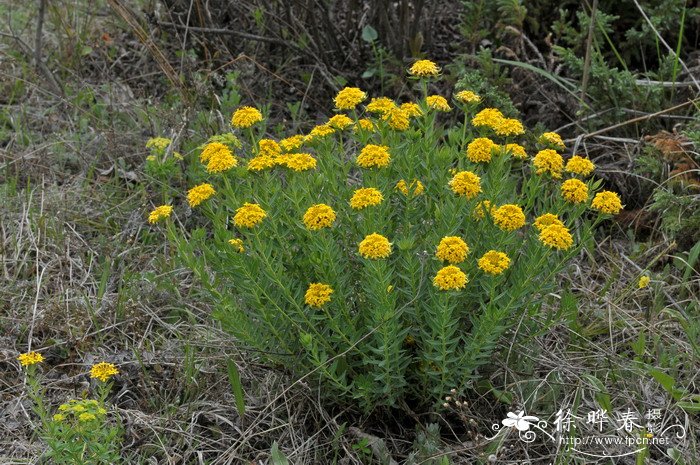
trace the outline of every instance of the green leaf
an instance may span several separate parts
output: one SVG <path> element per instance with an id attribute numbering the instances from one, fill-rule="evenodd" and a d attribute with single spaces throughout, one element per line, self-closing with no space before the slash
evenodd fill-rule
<path id="1" fill-rule="evenodd" d="M 368 25 L 363 28 L 362 33 L 362 38 L 365 42 L 370 43 L 374 42 L 378 37 L 378 33 L 377 32 L 372 26 Z"/>
<path id="2" fill-rule="evenodd" d="M 289 461 L 279 449 L 278 445 L 276 441 L 274 441 L 271 448 L 271 463 L 274 465 L 289 465 Z"/>
<path id="3" fill-rule="evenodd" d="M 679 391 L 674 388 L 675 384 L 675 379 L 671 376 L 657 369 L 650 369 L 649 372 L 656 381 L 675 399 L 677 399 L 679 395 Z"/>
<path id="4" fill-rule="evenodd" d="M 376 68 L 370 68 L 363 73 L 361 77 L 364 78 L 369 78 L 375 75 L 377 71 Z"/>
<path id="5" fill-rule="evenodd" d="M 234 361 L 228 358 L 227 366 L 229 381 L 231 385 L 237 408 L 239 415 L 242 416 L 245 414 L 245 400 L 239 373 L 238 369 Z"/>
<path id="6" fill-rule="evenodd" d="M 584 374 L 583 377 L 589 381 L 595 388 L 599 392 L 595 394 L 595 396 L 597 402 L 602 408 L 608 412 L 612 412 L 613 410 L 610 395 L 608 394 L 604 385 L 599 379 L 592 375 Z"/>

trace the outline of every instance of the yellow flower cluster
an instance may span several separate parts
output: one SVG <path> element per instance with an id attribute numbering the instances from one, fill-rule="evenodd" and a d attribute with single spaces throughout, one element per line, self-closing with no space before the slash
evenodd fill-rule
<path id="1" fill-rule="evenodd" d="M 304 140 L 304 136 L 300 135 L 296 135 L 280 140 L 279 144 L 284 151 L 289 152 L 297 149 L 302 146 Z"/>
<path id="2" fill-rule="evenodd" d="M 316 167 L 317 161 L 314 157 L 307 153 L 291 153 L 283 156 L 278 159 L 278 163 L 283 165 L 297 172 L 307 171 Z"/>
<path id="3" fill-rule="evenodd" d="M 528 157 L 524 147 L 518 144 L 512 143 L 504 145 L 505 152 L 510 153 L 514 158 L 521 159 L 527 159 Z"/>
<path id="4" fill-rule="evenodd" d="M 524 134 L 524 128 L 522 124 L 519 120 L 512 118 L 504 118 L 493 128 L 496 134 L 500 136 L 508 137 L 520 135 Z"/>
<path id="5" fill-rule="evenodd" d="M 456 173 L 449 183 L 450 187 L 455 194 L 463 196 L 470 200 L 482 191 L 479 176 L 469 171 L 462 171 L 457 173 Z"/>
<path id="6" fill-rule="evenodd" d="M 377 98 L 372 98 L 370 102 L 366 107 L 366 111 L 373 113 L 384 114 L 388 111 L 396 107 L 394 101 L 386 97 L 379 97 Z"/>
<path id="7" fill-rule="evenodd" d="M 554 132 L 544 132 L 538 140 L 541 144 L 545 145 L 549 145 L 554 147 L 557 149 L 562 150 L 566 147 L 560 135 Z"/>
<path id="8" fill-rule="evenodd" d="M 29 366 L 40 363 L 44 361 L 44 357 L 39 353 L 35 351 L 31 351 L 26 353 L 21 354 L 18 356 L 18 360 L 22 366 Z"/>
<path id="9" fill-rule="evenodd" d="M 641 289 L 648 287 L 651 281 L 650 277 L 646 275 L 641 275 L 638 281 L 638 288 Z"/>
<path id="10" fill-rule="evenodd" d="M 500 110 L 493 108 L 486 108 L 477 113 L 471 120 L 472 125 L 476 127 L 481 127 L 483 126 L 491 128 L 496 128 L 500 124 L 504 117 Z"/>
<path id="11" fill-rule="evenodd" d="M 419 180 L 415 179 L 411 181 L 410 185 L 403 179 L 399 180 L 394 188 L 404 195 L 408 197 L 410 192 L 413 197 L 421 195 L 424 191 L 424 186 Z"/>
<path id="12" fill-rule="evenodd" d="M 340 90 L 334 99 L 335 107 L 341 110 L 352 110 L 368 96 L 361 89 L 354 87 L 347 87 Z"/>
<path id="13" fill-rule="evenodd" d="M 329 285 L 321 283 L 310 283 L 305 294 L 305 303 L 312 307 L 319 308 L 331 300 L 331 296 L 334 291 Z"/>
<path id="14" fill-rule="evenodd" d="M 492 211 L 492 216 L 495 224 L 501 229 L 505 231 L 513 231 L 525 225 L 526 218 L 520 206 L 512 204 L 507 204 L 499 207 Z"/>
<path id="15" fill-rule="evenodd" d="M 539 237 L 540 241 L 544 244 L 552 248 L 563 250 L 568 250 L 573 244 L 573 238 L 570 233 L 568 228 L 567 228 L 561 222 L 557 223 L 553 223 L 542 228 Z"/>
<path id="16" fill-rule="evenodd" d="M 397 131 L 404 131 L 408 129 L 410 124 L 409 117 L 410 117 L 409 112 L 399 107 L 393 107 L 385 112 L 382 118 L 393 129 Z"/>
<path id="17" fill-rule="evenodd" d="M 590 175 L 594 171 L 595 167 L 594 163 L 587 158 L 575 155 L 569 159 L 566 164 L 565 170 L 570 173 L 577 174 L 585 177 Z"/>
<path id="18" fill-rule="evenodd" d="M 252 228 L 261 222 L 268 215 L 258 204 L 244 203 L 244 205 L 237 209 L 233 219 L 236 226 L 240 228 Z"/>
<path id="19" fill-rule="evenodd" d="M 319 125 L 314 127 L 304 139 L 307 142 L 311 142 L 317 139 L 320 139 L 335 133 L 335 129 L 328 124 Z"/>
<path id="20" fill-rule="evenodd" d="M 455 99 L 462 103 L 478 103 L 481 101 L 481 97 L 475 93 L 466 89 L 455 94 Z"/>
<path id="21" fill-rule="evenodd" d="M 376 259 L 387 258 L 391 253 L 392 245 L 387 238 L 377 233 L 373 233 L 366 236 L 359 244 L 359 252 L 361 256 L 367 259 Z"/>
<path id="22" fill-rule="evenodd" d="M 368 144 L 361 151 L 357 158 L 356 162 L 360 167 L 368 169 L 376 167 L 377 168 L 387 167 L 392 159 L 388 150 L 388 146 Z"/>
<path id="23" fill-rule="evenodd" d="M 273 158 L 278 156 L 282 153 L 282 149 L 279 143 L 271 139 L 261 139 L 258 143 L 259 149 L 258 156 L 264 156 Z"/>
<path id="24" fill-rule="evenodd" d="M 561 186 L 561 195 L 567 202 L 574 203 L 581 203 L 588 200 L 588 186 L 578 179 L 569 179 L 563 182 Z"/>
<path id="25" fill-rule="evenodd" d="M 161 151 L 167 148 L 171 143 L 171 139 L 160 137 L 155 137 L 149 139 L 146 143 L 146 148 L 159 150 Z"/>
<path id="26" fill-rule="evenodd" d="M 114 364 L 106 362 L 101 362 L 91 367 L 90 373 L 90 378 L 97 379 L 102 382 L 106 382 L 112 377 L 120 373 Z"/>
<path id="27" fill-rule="evenodd" d="M 187 198 L 189 205 L 193 208 L 199 205 L 203 202 L 207 200 L 216 194 L 216 192 L 211 184 L 205 183 L 194 187 L 189 190 L 187 194 Z"/>
<path id="28" fill-rule="evenodd" d="M 343 130 L 348 127 L 353 125 L 354 121 L 345 114 L 339 114 L 330 118 L 327 124 L 331 127 L 338 130 Z"/>
<path id="29" fill-rule="evenodd" d="M 533 159 L 533 164 L 536 169 L 536 174 L 540 175 L 545 173 L 549 173 L 551 177 L 557 179 L 561 178 L 561 174 L 563 169 L 563 158 L 555 150 L 549 149 L 545 149 L 538 152 Z"/>
<path id="30" fill-rule="evenodd" d="M 206 163 L 206 168 L 209 173 L 218 173 L 228 170 L 233 167 L 237 166 L 238 161 L 233 155 L 229 147 L 224 144 L 217 142 L 212 142 L 205 146 L 200 156 L 200 160 L 202 163 Z"/>
<path id="31" fill-rule="evenodd" d="M 62 422 L 72 419 L 81 422 L 89 422 L 94 421 L 104 416 L 107 412 L 105 408 L 100 406 L 99 402 L 94 399 L 88 399 L 78 400 L 72 399 L 67 402 L 60 405 L 58 409 L 60 413 L 53 415 L 52 419 L 56 422 Z"/>
<path id="32" fill-rule="evenodd" d="M 473 210 L 473 214 L 474 218 L 478 221 L 485 218 L 486 215 L 492 215 L 493 211 L 496 207 L 488 200 L 484 200 L 479 202 Z"/>
<path id="33" fill-rule="evenodd" d="M 413 64 L 409 70 L 410 74 L 417 77 L 434 77 L 438 76 L 440 72 L 440 68 L 433 62 L 429 60 L 418 60 Z"/>
<path id="34" fill-rule="evenodd" d="M 603 191 L 598 193 L 597 193 L 592 202 L 592 208 L 601 212 L 615 215 L 619 213 L 622 208 L 621 200 L 618 194 L 610 191 Z"/>
<path id="35" fill-rule="evenodd" d="M 509 257 L 505 253 L 494 250 L 490 250 L 483 255 L 478 261 L 478 267 L 487 274 L 498 275 L 509 268 L 511 262 Z"/>
<path id="36" fill-rule="evenodd" d="M 428 107 L 439 111 L 446 112 L 451 111 L 451 108 L 445 98 L 439 95 L 432 95 L 426 97 L 426 103 Z"/>
<path id="37" fill-rule="evenodd" d="M 446 291 L 463 289 L 468 282 L 467 275 L 458 267 L 454 265 L 450 265 L 440 269 L 433 279 L 434 286 L 441 290 Z"/>
<path id="38" fill-rule="evenodd" d="M 408 115 L 410 117 L 415 117 L 422 116 L 422 111 L 419 105 L 415 103 L 409 102 L 405 103 L 403 103 L 400 107 L 401 110 L 405 111 Z"/>
<path id="39" fill-rule="evenodd" d="M 358 120 L 354 127 L 354 131 L 357 132 L 361 130 L 364 131 L 369 132 L 373 132 L 376 128 L 374 124 L 370 119 L 364 118 L 359 120 Z"/>
<path id="40" fill-rule="evenodd" d="M 261 122 L 263 119 L 261 112 L 255 108 L 249 106 L 245 106 L 236 110 L 232 116 L 231 123 L 233 127 L 240 128 L 248 128 L 259 122 Z"/>
<path id="41" fill-rule="evenodd" d="M 327 228 L 332 226 L 336 219 L 336 213 L 329 205 L 323 204 L 315 204 L 308 208 L 304 215 L 303 220 L 307 229 L 312 230 L 318 230 L 322 228 Z"/>
<path id="42" fill-rule="evenodd" d="M 535 228 L 536 228 L 540 231 L 549 226 L 554 224 L 564 226 L 564 225 L 557 215 L 551 213 L 547 213 L 537 217 L 534 223 Z"/>
<path id="43" fill-rule="evenodd" d="M 272 168 L 273 167 L 278 164 L 278 162 L 281 158 L 274 157 L 266 155 L 259 155 L 249 159 L 247 166 L 247 170 L 257 172 Z"/>
<path id="44" fill-rule="evenodd" d="M 156 223 L 164 219 L 167 219 L 171 214 L 173 210 L 173 207 L 169 205 L 162 205 L 155 208 L 149 215 L 148 221 L 152 224 Z"/>
<path id="45" fill-rule="evenodd" d="M 243 244 L 243 240 L 238 238 L 234 238 L 229 240 L 228 243 L 233 247 L 240 253 L 244 253 L 245 252 L 245 248 Z"/>
<path id="46" fill-rule="evenodd" d="M 469 248 L 465 241 L 459 237 L 455 236 L 449 236 L 442 238 L 437 247 L 436 253 L 436 257 L 441 260 L 446 261 L 452 264 L 457 264 L 463 262 L 466 258 L 469 252 Z"/>
<path id="47" fill-rule="evenodd" d="M 468 144 L 467 149 L 467 156 L 469 160 L 476 163 L 481 162 L 490 162 L 492 157 L 492 153 L 494 149 L 498 148 L 498 145 L 494 143 L 490 138 L 477 138 Z"/>
<path id="48" fill-rule="evenodd" d="M 353 195 L 350 201 L 350 204 L 353 209 L 363 209 L 370 206 L 374 206 L 380 204 L 384 199 L 381 191 L 375 188 L 361 188 L 354 191 Z"/>

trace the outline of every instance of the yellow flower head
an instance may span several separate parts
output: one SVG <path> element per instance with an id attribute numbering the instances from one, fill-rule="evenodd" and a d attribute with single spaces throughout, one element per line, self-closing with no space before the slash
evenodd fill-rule
<path id="1" fill-rule="evenodd" d="M 469 160 L 476 163 L 481 162 L 490 162 L 492 155 L 492 151 L 498 147 L 490 138 L 477 138 L 468 144 L 467 149 L 467 156 Z"/>
<path id="2" fill-rule="evenodd" d="M 559 218 L 557 215 L 550 213 L 546 213 L 537 217 L 534 223 L 534 227 L 541 231 L 548 226 L 555 224 L 557 225 L 564 226 L 563 222 Z"/>
<path id="3" fill-rule="evenodd" d="M 575 179 L 569 179 L 563 182 L 561 186 L 561 195 L 567 202 L 574 203 L 581 203 L 588 200 L 588 186 L 580 180 L 573 178 Z"/>
<path id="4" fill-rule="evenodd" d="M 298 149 L 300 147 L 301 147 L 304 141 L 304 136 L 300 135 L 296 135 L 283 139 L 278 144 L 287 152 Z"/>
<path id="5" fill-rule="evenodd" d="M 232 116 L 231 123 L 233 127 L 240 128 L 248 128 L 259 122 L 263 121 L 263 117 L 260 111 L 255 108 L 249 106 L 245 106 L 236 110 Z"/>
<path id="6" fill-rule="evenodd" d="M 149 223 L 153 224 L 158 222 L 169 217 L 173 211 L 173 207 L 169 205 L 162 205 L 157 207 L 152 211 L 150 213 L 148 219 Z"/>
<path id="7" fill-rule="evenodd" d="M 451 108 L 445 98 L 439 95 L 433 95 L 426 97 L 426 103 L 428 107 L 439 111 L 446 112 L 451 111 Z"/>
<path id="8" fill-rule="evenodd" d="M 244 247 L 242 239 L 236 238 L 228 240 L 230 241 L 227 242 L 235 249 L 240 253 L 244 253 L 245 251 L 245 247 Z"/>
<path id="9" fill-rule="evenodd" d="M 621 200 L 618 194 L 610 191 L 602 191 L 595 196 L 592 202 L 592 208 L 603 213 L 614 214 L 618 214 L 623 207 L 621 203 Z"/>
<path id="10" fill-rule="evenodd" d="M 409 74 L 413 76 L 420 77 L 434 77 L 438 76 L 440 72 L 440 68 L 433 62 L 429 60 L 418 60 L 413 64 L 409 70 Z"/>
<path id="11" fill-rule="evenodd" d="M 528 157 L 524 147 L 518 144 L 512 143 L 504 145 L 504 150 L 509 153 L 515 158 L 522 159 L 527 159 Z"/>
<path id="12" fill-rule="evenodd" d="M 291 154 L 288 154 L 279 158 L 278 163 L 282 164 L 294 171 L 299 172 L 306 171 L 312 169 L 316 167 L 317 163 L 316 159 L 309 154 L 305 153 L 295 153 Z"/>
<path id="13" fill-rule="evenodd" d="M 345 114 L 339 114 L 329 118 L 328 125 L 337 130 L 342 130 L 354 124 L 354 121 Z"/>
<path id="14" fill-rule="evenodd" d="M 380 259 L 389 257 L 392 250 L 392 245 L 386 237 L 376 233 L 373 233 L 366 236 L 359 244 L 359 254 L 366 259 Z"/>
<path id="15" fill-rule="evenodd" d="M 377 98 L 373 98 L 367 106 L 366 108 L 368 112 L 374 113 L 383 114 L 392 109 L 396 107 L 394 101 L 386 97 L 379 97 Z"/>
<path id="16" fill-rule="evenodd" d="M 314 141 L 312 140 L 323 138 L 327 136 L 335 133 L 335 129 L 328 124 L 325 124 L 316 126 L 310 131 L 309 135 L 305 137 L 305 141 Z"/>
<path id="17" fill-rule="evenodd" d="M 479 176 L 469 171 L 462 171 L 457 173 L 456 173 L 449 183 L 450 188 L 455 194 L 463 196 L 470 200 L 482 191 Z"/>
<path id="18" fill-rule="evenodd" d="M 493 275 L 498 275 L 509 268 L 511 262 L 508 256 L 502 252 L 494 250 L 490 250 L 483 255 L 478 261 L 478 267 L 486 273 Z"/>
<path id="19" fill-rule="evenodd" d="M 563 250 L 568 250 L 573 244 L 573 239 L 568 229 L 562 224 L 553 223 L 543 228 L 539 234 L 539 238 L 542 243 L 552 248 Z"/>
<path id="20" fill-rule="evenodd" d="M 497 135 L 506 137 L 511 136 L 515 136 L 524 134 L 524 128 L 522 124 L 519 120 L 511 118 L 504 118 L 494 129 Z"/>
<path id="21" fill-rule="evenodd" d="M 481 97 L 471 91 L 467 90 L 463 90 L 455 94 L 455 99 L 462 103 L 478 103 L 481 101 Z"/>
<path id="22" fill-rule="evenodd" d="M 18 360 L 22 366 L 30 366 L 44 361 L 44 357 L 39 353 L 34 351 L 32 351 L 25 353 L 18 355 Z"/>
<path id="23" fill-rule="evenodd" d="M 329 302 L 334 291 L 329 285 L 321 283 L 310 283 L 305 295 L 305 303 L 310 306 L 318 308 Z"/>
<path id="24" fill-rule="evenodd" d="M 106 382 L 113 376 L 119 374 L 119 372 L 115 365 L 110 363 L 105 362 L 101 362 L 92 366 L 90 372 L 90 377 L 96 379 L 100 380 L 102 382 Z"/>
<path id="25" fill-rule="evenodd" d="M 92 421 L 96 420 L 96 416 L 94 414 L 90 413 L 81 413 L 78 417 L 79 421 L 84 422 Z"/>
<path id="26" fill-rule="evenodd" d="M 538 140 L 539 144 L 548 145 L 560 150 L 565 149 L 565 145 L 560 135 L 554 132 L 544 132 Z"/>
<path id="27" fill-rule="evenodd" d="M 505 231 L 513 231 L 525 225 L 526 218 L 520 206 L 512 204 L 507 204 L 499 207 L 492 211 L 492 216 L 495 224 L 501 229 Z"/>
<path id="28" fill-rule="evenodd" d="M 200 185 L 196 186 L 189 190 L 187 194 L 187 198 L 189 205 L 193 208 L 197 206 L 203 202 L 207 200 L 216 194 L 216 192 L 211 184 L 205 183 Z"/>
<path id="29" fill-rule="evenodd" d="M 361 188 L 356 190 L 355 190 L 350 202 L 351 207 L 354 209 L 362 209 L 371 206 L 379 205 L 384 199 L 382 194 L 377 188 Z"/>
<path id="30" fill-rule="evenodd" d="M 408 103 L 403 103 L 400 107 L 401 110 L 405 111 L 408 115 L 410 117 L 417 117 L 422 115 L 422 111 L 419 105 L 415 103 L 411 102 L 406 102 Z"/>
<path id="31" fill-rule="evenodd" d="M 468 282 L 467 276 L 459 267 L 452 265 L 448 265 L 448 266 L 441 268 L 433 279 L 434 286 L 444 291 L 463 289 Z"/>
<path id="32" fill-rule="evenodd" d="M 649 284 L 651 280 L 649 276 L 645 275 L 641 275 L 638 282 L 638 288 L 641 289 L 646 288 Z"/>
<path id="33" fill-rule="evenodd" d="M 554 179 L 560 179 L 563 168 L 563 158 L 555 151 L 551 149 L 545 149 L 538 152 L 533 159 L 533 163 L 536 169 L 536 174 L 540 175 L 544 173 L 549 173 Z"/>
<path id="34" fill-rule="evenodd" d="M 171 139 L 160 137 L 156 137 L 154 138 L 150 138 L 146 143 L 146 148 L 159 150 L 163 150 L 168 147 L 172 143 Z"/>
<path id="35" fill-rule="evenodd" d="M 282 152 L 281 146 L 275 141 L 271 139 L 261 139 L 258 143 L 259 147 L 259 151 L 258 156 L 263 156 L 274 157 L 280 155 Z"/>
<path id="36" fill-rule="evenodd" d="M 247 170 L 256 172 L 260 171 L 274 167 L 277 163 L 277 158 L 272 156 L 264 155 L 259 155 L 248 160 Z"/>
<path id="37" fill-rule="evenodd" d="M 402 193 L 405 196 L 409 196 L 409 192 L 413 197 L 421 195 L 425 191 L 424 186 L 417 178 L 411 181 L 410 185 L 403 179 L 397 182 L 395 189 Z"/>
<path id="38" fill-rule="evenodd" d="M 459 237 L 455 236 L 448 236 L 443 238 L 442 238 L 436 249 L 436 257 L 441 260 L 446 261 L 452 264 L 457 264 L 463 262 L 466 258 L 469 252 L 469 248 L 465 241 Z"/>
<path id="39" fill-rule="evenodd" d="M 476 127 L 480 127 L 485 126 L 494 129 L 500 124 L 504 117 L 500 110 L 493 108 L 487 108 L 482 110 L 473 117 L 471 121 L 472 125 Z"/>
<path id="40" fill-rule="evenodd" d="M 486 214 L 491 215 L 493 211 L 496 207 L 488 200 L 483 200 L 477 204 L 473 211 L 474 218 L 478 221 L 485 218 Z"/>
<path id="41" fill-rule="evenodd" d="M 409 127 L 409 113 L 401 108 L 397 107 L 394 107 L 383 114 L 382 119 L 393 129 L 397 131 L 406 131 Z"/>
<path id="42" fill-rule="evenodd" d="M 363 168 L 381 168 L 389 165 L 391 158 L 390 154 L 388 150 L 388 146 L 368 144 L 363 148 L 358 156 L 356 161 L 359 166 Z"/>
<path id="43" fill-rule="evenodd" d="M 258 204 L 244 203 L 243 206 L 237 209 L 233 219 L 234 223 L 237 227 L 252 228 L 261 222 L 268 215 Z"/>
<path id="44" fill-rule="evenodd" d="M 216 173 L 225 171 L 236 166 L 238 162 L 227 145 L 217 142 L 212 142 L 205 146 L 200 156 L 200 161 L 207 164 L 206 168 L 209 173 Z"/>
<path id="45" fill-rule="evenodd" d="M 340 90 L 334 99 L 335 107 L 341 110 L 352 110 L 368 96 L 361 89 L 354 87 L 347 87 Z"/>
<path id="46" fill-rule="evenodd" d="M 336 219 L 336 213 L 329 205 L 323 204 L 315 204 L 308 208 L 303 217 L 304 224 L 308 230 L 318 230 L 322 228 L 328 228 L 332 226 Z"/>
<path id="47" fill-rule="evenodd" d="M 580 156 L 575 155 L 569 159 L 566 164 L 565 170 L 571 173 L 580 175 L 585 177 L 590 175 L 594 171 L 595 167 L 594 163 L 589 160 L 588 158 L 584 158 Z"/>
<path id="48" fill-rule="evenodd" d="M 63 414 L 58 413 L 58 414 L 53 415 L 53 421 L 57 422 L 61 422 L 65 420 L 65 415 Z"/>
<path id="49" fill-rule="evenodd" d="M 359 120 L 358 120 L 354 127 L 354 131 L 357 132 L 360 130 L 366 131 L 368 132 L 372 132 L 376 129 L 374 124 L 370 119 L 364 118 Z"/>

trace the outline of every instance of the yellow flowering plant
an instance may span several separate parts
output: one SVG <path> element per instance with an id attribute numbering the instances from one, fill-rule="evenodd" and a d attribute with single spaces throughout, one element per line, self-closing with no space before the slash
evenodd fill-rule
<path id="1" fill-rule="evenodd" d="M 192 186 L 178 199 L 169 199 L 168 205 L 192 210 L 203 218 L 203 226 L 187 230 L 167 217 L 160 223 L 186 266 L 192 269 L 217 306 L 215 315 L 237 339 L 261 352 L 268 362 L 287 367 L 298 377 L 311 373 L 322 385 L 321 393 L 333 402 L 354 402 L 367 411 L 408 401 L 417 409 L 434 407 L 451 387 L 463 391 L 482 375 L 500 337 L 527 312 L 534 316 L 556 284 L 556 277 L 583 245 L 590 242 L 595 225 L 620 209 L 619 196 L 599 192 L 601 183 L 590 176 L 594 163 L 581 157 L 566 165 L 556 136 L 527 133 L 519 120 L 482 104 L 477 94 L 463 90 L 450 99 L 427 94 L 428 80 L 439 78 L 439 68 L 423 61 L 410 69 L 419 88 L 417 101 L 400 103 L 386 97 L 371 97 L 357 87 L 343 88 L 328 107 L 341 112 L 302 134 L 285 134 L 277 144 L 264 132 L 266 123 L 247 107 L 252 125 L 242 124 L 241 109 L 234 132 L 241 145 L 227 144 L 236 162 L 225 170 L 211 170 L 206 156 L 192 157 Z M 447 110 L 464 112 L 463 124 L 444 126 Z"/>

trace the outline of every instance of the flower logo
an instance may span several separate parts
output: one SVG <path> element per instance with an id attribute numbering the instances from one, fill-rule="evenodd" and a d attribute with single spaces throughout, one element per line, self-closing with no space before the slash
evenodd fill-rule
<path id="1" fill-rule="evenodd" d="M 507 413 L 507 418 L 502 421 L 503 426 L 507 427 L 514 428 L 521 432 L 528 431 L 531 425 L 535 424 L 539 421 L 539 417 L 525 415 L 523 410 L 516 414 L 512 412 Z"/>

